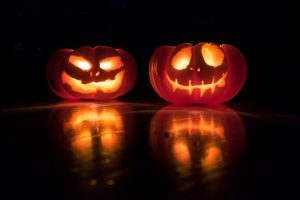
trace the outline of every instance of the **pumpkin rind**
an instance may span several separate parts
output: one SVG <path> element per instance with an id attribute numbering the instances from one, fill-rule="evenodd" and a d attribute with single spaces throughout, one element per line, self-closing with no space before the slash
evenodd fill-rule
<path id="1" fill-rule="evenodd" d="M 47 77 L 50 88 L 55 94 L 65 99 L 92 99 L 104 101 L 111 100 L 124 94 L 131 90 L 135 83 L 137 74 L 136 69 L 136 64 L 134 58 L 126 51 L 105 46 L 98 46 L 94 48 L 87 46 L 75 50 L 67 49 L 61 49 L 54 53 L 52 57 L 51 57 L 47 66 Z M 101 65 L 101 61 L 107 61 Z"/>
<path id="2" fill-rule="evenodd" d="M 158 95 L 167 101 L 174 103 L 200 104 L 221 103 L 232 99 L 241 89 L 246 81 L 247 73 L 247 67 L 246 60 L 242 53 L 235 47 L 231 45 L 218 45 L 210 43 L 200 43 L 195 46 L 188 43 L 183 43 L 176 47 L 172 46 L 162 46 L 155 50 L 155 51 L 151 58 L 149 66 L 149 73 L 151 84 Z M 191 49 L 191 55 L 185 56 L 184 58 L 184 52 L 188 52 L 187 49 Z M 189 61 L 184 60 L 180 60 L 180 56 L 183 55 L 183 59 L 189 59 Z M 174 62 L 176 64 L 176 59 L 180 62 L 174 68 Z"/>

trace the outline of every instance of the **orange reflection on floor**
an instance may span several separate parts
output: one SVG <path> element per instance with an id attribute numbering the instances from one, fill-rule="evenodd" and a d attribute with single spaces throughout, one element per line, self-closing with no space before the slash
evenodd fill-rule
<path id="1" fill-rule="evenodd" d="M 66 158 L 72 158 L 72 164 L 69 170 L 79 172 L 78 177 L 88 186 L 100 184 L 102 183 L 106 185 L 106 180 L 115 181 L 122 174 L 118 173 L 114 173 L 123 163 L 124 156 L 129 146 L 131 140 L 131 136 L 134 135 L 135 127 L 135 121 L 133 113 L 129 105 L 124 103 L 114 102 L 96 103 L 98 102 L 68 102 L 59 104 L 55 107 L 50 118 L 49 125 L 54 128 L 51 132 L 53 136 L 60 137 L 57 141 L 59 147 L 62 154 L 66 154 Z M 92 184 L 89 183 L 93 179 Z"/>
<path id="2" fill-rule="evenodd" d="M 175 141 L 172 147 L 172 152 L 174 156 L 177 163 L 181 166 L 185 168 L 190 167 L 191 163 L 191 156 L 188 147 L 187 143 L 185 141 L 177 140 L 179 141 Z"/>
<path id="3" fill-rule="evenodd" d="M 118 151 L 121 145 L 122 134 L 124 133 L 124 129 L 121 114 L 114 108 L 106 108 L 96 109 L 92 107 L 86 107 L 81 109 L 75 110 L 71 114 L 70 118 L 65 119 L 64 124 L 64 132 L 72 132 L 73 136 L 72 147 L 75 152 L 78 152 L 84 156 L 88 156 L 88 154 L 91 154 L 90 150 L 92 147 L 92 141 L 94 137 L 100 140 L 102 151 L 109 152 Z"/>
<path id="4" fill-rule="evenodd" d="M 241 119 L 235 111 L 225 106 L 194 106 L 172 105 L 164 108 L 156 113 L 151 122 L 150 137 L 150 144 L 155 156 L 160 159 L 169 166 L 174 166 L 175 170 L 179 167 L 187 173 L 193 168 L 199 168 L 206 173 L 212 170 L 220 168 L 232 160 L 231 155 L 237 155 L 241 153 L 244 147 L 245 139 L 245 135 L 243 123 Z"/>

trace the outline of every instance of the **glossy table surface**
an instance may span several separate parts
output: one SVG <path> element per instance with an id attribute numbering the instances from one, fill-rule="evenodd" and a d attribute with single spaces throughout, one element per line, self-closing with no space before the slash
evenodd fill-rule
<path id="1" fill-rule="evenodd" d="M 162 103 L 109 102 L 105 103 L 87 102 L 65 102 L 5 108 L 0 111 L 1 127 L 1 185 L 3 199 L 170 199 L 272 199 L 298 195 L 299 167 L 298 161 L 300 156 L 299 131 L 300 118 L 266 111 L 254 105 L 241 104 L 237 105 L 191 106 L 170 105 Z"/>

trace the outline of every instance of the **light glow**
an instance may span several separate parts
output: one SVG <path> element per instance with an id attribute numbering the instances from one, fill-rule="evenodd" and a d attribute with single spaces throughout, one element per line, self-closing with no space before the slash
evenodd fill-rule
<path id="1" fill-rule="evenodd" d="M 215 44 L 206 43 L 204 44 L 203 45 L 201 51 L 203 57 L 206 64 L 210 66 L 215 67 L 215 68 L 221 65 L 222 65 L 224 58 L 224 54 L 220 47 L 219 46 Z"/>
<path id="2" fill-rule="evenodd" d="M 191 156 L 188 148 L 188 144 L 183 140 L 176 140 L 172 148 L 173 154 L 178 164 L 182 166 L 189 167 L 191 164 Z"/>
<path id="3" fill-rule="evenodd" d="M 122 134 L 124 133 L 124 129 L 122 117 L 120 113 L 116 109 L 110 108 L 103 108 L 99 110 L 92 108 L 88 107 L 73 111 L 72 116 L 68 120 L 64 122 L 64 131 L 73 133 L 72 147 L 75 152 L 82 157 L 87 158 L 92 157 L 92 150 L 93 140 L 100 140 L 102 150 L 106 153 L 118 151 L 122 145 Z"/>
<path id="4" fill-rule="evenodd" d="M 120 68 L 124 65 L 122 61 L 121 62 L 121 57 L 117 56 L 112 56 L 114 57 L 110 57 L 100 60 L 99 65 L 100 68 L 106 71 L 110 71 L 115 70 Z"/>
<path id="5" fill-rule="evenodd" d="M 204 170 L 210 170 L 215 168 L 219 166 L 223 161 L 223 155 L 222 151 L 219 146 L 218 138 L 223 142 L 225 141 L 224 127 L 221 121 L 217 120 L 213 115 L 208 115 L 204 112 L 205 113 L 199 112 L 201 113 L 195 112 L 197 113 L 190 113 L 181 117 L 173 116 L 167 132 L 171 133 L 171 137 L 173 138 L 174 142 L 171 147 L 172 155 L 174 156 L 176 163 L 182 167 L 187 168 L 191 166 L 192 162 L 192 157 L 191 153 L 189 149 L 194 147 L 194 142 L 200 138 L 210 138 L 201 147 L 205 151 L 205 155 L 201 156 L 200 163 Z"/>
<path id="6" fill-rule="evenodd" d="M 84 84 L 79 80 L 75 79 L 71 77 L 64 71 L 62 73 L 62 82 L 65 84 L 69 85 L 73 91 L 83 94 L 87 94 L 99 92 L 108 93 L 112 93 L 117 91 L 121 86 L 121 85 L 125 71 L 123 70 L 116 75 L 114 80 L 107 80 L 100 82 L 93 82 L 85 84 Z"/>
<path id="7" fill-rule="evenodd" d="M 69 58 L 69 62 L 73 64 L 75 66 L 85 71 L 87 71 L 91 69 L 91 64 L 86 60 L 82 57 L 81 56 L 77 56 L 71 55 Z"/>
<path id="8" fill-rule="evenodd" d="M 211 170 L 217 167 L 222 163 L 223 159 L 223 154 L 221 150 L 218 146 L 212 145 L 214 146 L 210 146 L 205 149 L 205 154 L 206 154 L 204 158 L 202 159 L 201 160 L 201 164 L 203 168 L 203 169 L 207 170 Z"/>
<path id="9" fill-rule="evenodd" d="M 189 115 L 187 118 L 179 119 L 178 120 L 174 118 L 172 120 L 172 124 L 169 130 L 172 134 L 176 137 L 180 136 L 182 133 L 186 133 L 190 136 L 194 134 L 200 134 L 201 136 L 205 136 L 209 135 L 212 136 L 216 135 L 221 138 L 225 139 L 224 131 L 224 127 L 221 124 L 217 123 L 215 119 L 211 117 L 211 118 L 207 117 L 200 113 L 201 114 Z"/>
<path id="10" fill-rule="evenodd" d="M 182 70 L 186 68 L 189 64 L 192 56 L 192 47 L 185 47 L 181 49 L 180 49 L 173 58 L 171 64 L 176 70 Z"/>
<path id="11" fill-rule="evenodd" d="M 206 91 L 210 90 L 212 95 L 217 87 L 221 87 L 220 88 L 225 86 L 226 82 L 225 80 L 227 76 L 227 72 L 225 73 L 223 73 L 221 78 L 219 80 L 215 81 L 213 77 L 213 79 L 212 82 L 208 84 L 204 84 L 203 80 L 202 83 L 199 85 L 192 85 L 191 80 L 189 80 L 189 85 L 183 85 L 179 83 L 178 84 L 178 79 L 175 79 L 175 81 L 171 80 L 167 73 L 166 74 L 167 80 L 171 85 L 174 93 L 177 89 L 188 91 L 188 92 L 190 96 L 195 89 L 199 89 L 200 91 L 200 96 L 202 97 L 205 93 Z"/>

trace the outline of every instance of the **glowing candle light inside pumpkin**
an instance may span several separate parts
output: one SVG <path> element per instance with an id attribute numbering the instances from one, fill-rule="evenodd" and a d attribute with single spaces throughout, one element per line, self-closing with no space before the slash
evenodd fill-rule
<path id="1" fill-rule="evenodd" d="M 71 55 L 69 59 L 69 62 L 81 69 L 85 71 L 90 70 L 91 68 L 91 64 L 82 57 L 78 56 L 75 56 Z"/>
<path id="2" fill-rule="evenodd" d="M 191 59 L 192 53 L 192 48 L 190 47 L 186 47 L 184 48 L 183 48 L 173 57 L 172 64 L 173 67 L 178 70 L 182 70 L 186 68 L 189 64 Z"/>
<path id="3" fill-rule="evenodd" d="M 184 43 L 175 47 L 173 46 L 162 46 L 156 49 L 150 60 L 149 67 L 149 75 L 152 86 L 159 96 L 168 101 L 174 103 L 204 104 L 215 103 L 221 103 L 227 101 L 235 96 L 240 91 L 246 80 L 247 72 L 247 67 L 245 58 L 239 50 L 233 46 L 229 45 L 218 45 L 211 43 L 200 43 L 194 46 L 188 43 Z"/>
<path id="4" fill-rule="evenodd" d="M 101 60 L 99 66 L 101 69 L 105 70 L 109 70 L 109 71 L 118 69 L 122 67 L 124 65 L 120 57 L 119 56 L 115 56 L 113 57 L 109 57 Z"/>
<path id="5" fill-rule="evenodd" d="M 222 65 L 224 58 L 224 54 L 220 47 L 214 44 L 206 43 L 205 45 L 204 43 L 201 49 L 201 52 L 203 57 L 206 64 L 213 67 L 217 67 L 221 65 Z"/>
<path id="6" fill-rule="evenodd" d="M 65 49 L 58 50 L 50 59 L 47 68 L 47 77 L 50 87 L 54 93 L 63 98 L 70 99 L 86 99 L 107 100 L 111 100 L 126 93 L 131 90 L 135 83 L 136 79 L 136 64 L 132 56 L 124 50 L 103 46 L 98 46 L 94 48 L 86 46 L 75 50 Z"/>

